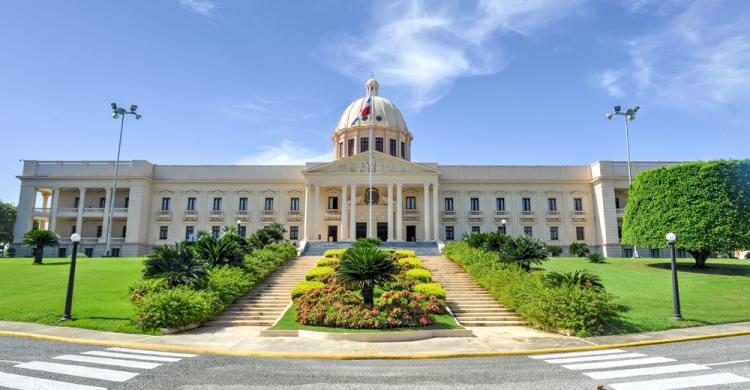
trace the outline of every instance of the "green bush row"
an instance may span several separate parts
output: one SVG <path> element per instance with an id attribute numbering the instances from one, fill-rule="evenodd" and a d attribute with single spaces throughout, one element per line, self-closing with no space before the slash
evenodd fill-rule
<path id="1" fill-rule="evenodd" d="M 543 272 L 528 272 L 514 264 L 503 264 L 496 253 L 488 252 L 470 247 L 466 242 L 456 242 L 445 245 L 443 252 L 448 258 L 462 266 L 486 289 L 506 306 L 520 315 L 528 323 L 543 330 L 554 331 L 570 331 L 580 336 L 592 335 L 602 333 L 608 323 L 616 318 L 618 314 L 613 296 L 602 289 L 588 289 L 570 285 L 553 286 L 545 284 Z"/>
<path id="2" fill-rule="evenodd" d="M 428 295 L 432 295 L 438 298 L 442 299 L 446 299 L 447 295 L 446 291 L 442 287 L 439 283 L 418 283 L 413 286 L 412 290 L 415 292 L 422 293 Z"/>

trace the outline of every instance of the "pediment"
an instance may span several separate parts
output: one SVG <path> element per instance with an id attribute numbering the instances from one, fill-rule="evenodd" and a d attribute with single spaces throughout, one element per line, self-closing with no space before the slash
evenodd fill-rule
<path id="1" fill-rule="evenodd" d="M 373 169 L 373 174 L 384 173 L 399 173 L 422 174 L 439 174 L 440 171 L 428 166 L 408 161 L 379 152 L 372 151 Z M 365 152 L 356 155 L 313 167 L 304 171 L 305 174 L 312 173 L 369 173 L 369 153 Z"/>

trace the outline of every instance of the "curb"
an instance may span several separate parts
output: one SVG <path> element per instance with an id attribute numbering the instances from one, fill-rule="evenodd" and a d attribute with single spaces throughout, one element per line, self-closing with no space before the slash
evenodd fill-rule
<path id="1" fill-rule="evenodd" d="M 90 339 L 55 336 L 9 331 L 0 331 L 0 337 L 11 337 L 60 342 L 140 349 L 147 349 L 174 352 L 182 352 L 199 354 L 250 357 L 297 359 L 361 360 L 372 359 L 382 360 L 417 359 L 433 359 L 481 357 L 518 356 L 540 354 L 599 350 L 617 348 L 662 344 L 733 337 L 750 335 L 750 330 L 743 331 L 683 337 L 670 339 L 649 340 L 621 343 L 575 347 L 538 349 L 532 350 L 441 353 L 391 354 L 354 354 L 350 353 L 338 354 L 279 352 L 249 351 L 238 351 L 230 349 L 206 348 L 148 343 Z"/>

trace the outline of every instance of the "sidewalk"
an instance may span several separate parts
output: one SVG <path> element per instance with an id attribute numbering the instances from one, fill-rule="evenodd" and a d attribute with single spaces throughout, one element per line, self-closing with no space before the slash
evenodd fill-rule
<path id="1" fill-rule="evenodd" d="M 679 329 L 647 333 L 586 338 L 569 337 L 517 326 L 486 328 L 471 328 L 477 337 L 465 338 L 439 338 L 407 342 L 376 342 L 328 341 L 286 337 L 260 337 L 259 332 L 265 327 L 206 327 L 179 334 L 156 336 L 114 333 L 67 327 L 59 327 L 27 323 L 0 321 L 0 331 L 85 340 L 89 343 L 143 343 L 180 349 L 189 348 L 204 350 L 208 353 L 245 354 L 275 356 L 286 354 L 291 357 L 327 357 L 322 355 L 341 358 L 363 356 L 394 356 L 413 357 L 417 355 L 432 355 L 509 353 L 534 350 L 545 350 L 563 348 L 588 347 L 599 345 L 658 340 L 743 331 L 750 331 L 750 322 Z"/>

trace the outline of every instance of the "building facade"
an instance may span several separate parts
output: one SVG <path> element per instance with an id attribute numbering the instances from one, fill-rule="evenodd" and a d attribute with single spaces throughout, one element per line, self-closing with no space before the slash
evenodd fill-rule
<path id="1" fill-rule="evenodd" d="M 380 95 L 378 82 L 370 79 L 365 86 L 365 96 L 351 103 L 343 113 L 331 137 L 334 161 L 293 166 L 251 166 L 159 165 L 140 160 L 120 162 L 117 189 L 112 191 L 115 161 L 24 161 L 14 236 L 20 254 L 27 254 L 31 249 L 19 247 L 23 234 L 35 227 L 55 231 L 62 237 L 63 246 L 49 249 L 48 256 L 70 255 L 70 234 L 77 232 L 82 235 L 81 251 L 90 256 L 104 255 L 108 229 L 112 229 L 112 255 L 131 256 L 147 254 L 151 247 L 190 239 L 203 230 L 218 235 L 226 225 L 237 225 L 241 234 L 248 234 L 276 221 L 285 225 L 289 241 L 350 241 L 360 237 L 377 237 L 389 241 L 451 241 L 471 232 L 502 231 L 512 235 L 525 234 L 564 248 L 574 242 L 583 242 L 609 257 L 632 255 L 632 248 L 620 246 L 620 229 L 627 201 L 628 175 L 626 162 L 600 161 L 584 166 L 498 166 L 441 165 L 434 162 L 411 162 L 412 135 L 398 107 Z M 678 163 L 672 162 L 633 162 L 632 173 Z M 373 106 L 371 114 L 360 118 L 360 113 L 368 98 Z M 659 257 L 662 253 L 639 248 L 642 256 Z"/>

